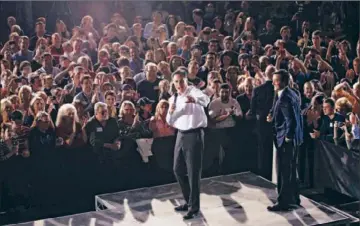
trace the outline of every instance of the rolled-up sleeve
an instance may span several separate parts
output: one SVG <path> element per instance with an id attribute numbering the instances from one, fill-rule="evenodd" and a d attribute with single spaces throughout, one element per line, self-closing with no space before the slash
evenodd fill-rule
<path id="1" fill-rule="evenodd" d="M 191 96 L 195 99 L 195 103 L 196 103 L 204 107 L 206 107 L 208 106 L 210 102 L 210 98 L 200 90 L 194 87 L 191 89 L 190 96 Z"/>

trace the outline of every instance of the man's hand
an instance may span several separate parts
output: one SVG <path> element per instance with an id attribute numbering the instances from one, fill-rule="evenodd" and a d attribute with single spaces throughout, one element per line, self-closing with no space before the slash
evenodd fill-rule
<path id="1" fill-rule="evenodd" d="M 112 144 L 106 143 L 104 145 L 105 148 L 108 148 L 114 151 L 121 149 L 120 148 L 120 144 L 121 144 L 119 141 Z"/>
<path id="2" fill-rule="evenodd" d="M 285 138 L 285 142 L 288 143 L 292 142 L 294 140 L 286 137 Z"/>
<path id="3" fill-rule="evenodd" d="M 269 123 L 273 121 L 273 118 L 271 114 L 268 115 L 266 120 L 268 121 L 266 122 L 270 122 Z"/>
<path id="4" fill-rule="evenodd" d="M 187 99 L 186 103 L 195 103 L 195 98 L 192 97 L 192 96 L 188 96 L 186 97 Z"/>
<path id="5" fill-rule="evenodd" d="M 316 130 L 315 129 L 313 133 L 310 133 L 311 138 L 316 139 L 319 137 L 320 137 L 320 131 Z"/>
<path id="6" fill-rule="evenodd" d="M 328 45 L 328 46 L 331 50 L 335 45 L 335 41 L 333 40 L 331 40 Z"/>
<path id="7" fill-rule="evenodd" d="M 171 114 L 175 111 L 176 107 L 177 106 L 173 103 L 172 105 L 171 103 L 169 110 L 169 114 Z"/>

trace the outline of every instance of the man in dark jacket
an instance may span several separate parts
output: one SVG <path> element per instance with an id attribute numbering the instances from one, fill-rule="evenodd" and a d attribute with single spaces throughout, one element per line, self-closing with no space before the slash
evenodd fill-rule
<path id="1" fill-rule="evenodd" d="M 258 168 L 258 174 L 267 179 L 271 181 L 272 175 L 273 148 L 273 137 L 272 124 L 266 121 L 266 118 L 270 111 L 272 107 L 273 100 L 274 94 L 274 88 L 272 84 L 272 77 L 275 70 L 275 66 L 268 66 L 265 71 L 265 74 L 268 80 L 263 84 L 253 89 L 250 111 L 247 117 L 256 118 L 257 122 L 256 124 L 257 128 L 258 150 L 257 156 L 258 156 L 257 164 Z"/>
<path id="2" fill-rule="evenodd" d="M 275 140 L 277 151 L 277 161 L 278 165 L 277 169 L 278 181 L 277 179 L 278 189 L 278 196 L 276 204 L 268 207 L 268 211 L 287 211 L 296 208 L 300 205 L 300 198 L 298 186 L 297 161 L 298 148 L 303 142 L 303 128 L 300 105 L 300 98 L 292 89 L 288 87 L 290 78 L 289 73 L 285 70 L 279 70 L 274 73 L 273 80 L 275 95 L 275 101 L 271 112 L 267 118 L 268 122 L 273 122 L 275 133 Z"/>

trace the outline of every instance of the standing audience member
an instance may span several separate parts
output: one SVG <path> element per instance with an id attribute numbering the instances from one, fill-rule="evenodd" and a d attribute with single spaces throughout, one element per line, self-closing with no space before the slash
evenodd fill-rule
<path id="1" fill-rule="evenodd" d="M 273 212 L 286 211 L 299 207 L 300 203 L 300 197 L 298 183 L 297 163 L 298 149 L 303 141 L 303 127 L 300 106 L 300 99 L 296 93 L 291 89 L 289 88 L 290 74 L 285 70 L 274 71 L 273 82 L 275 94 L 275 99 L 273 107 L 270 114 L 268 115 L 267 120 L 269 122 L 273 121 L 275 132 L 275 143 L 276 141 L 278 168 L 277 166 L 278 186 L 278 196 L 276 204 L 268 207 L 268 210 Z"/>

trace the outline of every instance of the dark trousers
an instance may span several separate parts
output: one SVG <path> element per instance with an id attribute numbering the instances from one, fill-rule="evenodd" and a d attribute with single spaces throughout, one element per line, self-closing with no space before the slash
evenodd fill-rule
<path id="1" fill-rule="evenodd" d="M 237 150 L 233 147 L 236 147 L 233 142 L 232 135 L 233 137 L 236 131 L 234 126 L 230 128 L 226 128 L 216 129 L 216 138 L 219 142 L 221 147 L 224 152 L 223 155 L 224 155 L 220 166 L 221 168 L 222 173 L 226 174 L 235 173 L 238 167 L 239 163 L 239 156 L 237 156 L 239 150 Z"/>
<path id="2" fill-rule="evenodd" d="M 293 205 L 300 204 L 300 200 L 298 184 L 297 162 L 298 156 L 298 147 L 294 146 L 293 143 L 288 143 L 284 142 L 281 147 L 277 147 L 277 176 L 278 174 L 277 182 L 278 184 L 277 188 L 278 192 L 278 204 L 286 206 L 289 205 Z"/>
<path id="3" fill-rule="evenodd" d="M 313 141 L 310 137 L 306 139 L 305 139 L 303 144 L 300 146 L 299 157 L 299 178 L 301 182 L 310 186 L 311 187 L 313 187 L 313 183 L 314 181 L 313 177 L 314 173 L 314 151 L 315 147 L 314 140 Z M 308 174 L 308 179 L 307 177 Z"/>
<path id="4" fill-rule="evenodd" d="M 272 180 L 273 147 L 273 131 L 272 124 L 265 121 L 263 121 L 257 120 L 256 125 L 257 123 L 257 131 L 258 135 L 257 136 L 258 144 L 257 163 L 258 169 L 257 173 L 261 176 L 270 181 Z"/>
<path id="5" fill-rule="evenodd" d="M 190 211 L 198 211 L 200 208 L 200 183 L 202 167 L 202 158 L 204 147 L 204 133 L 202 129 L 196 129 L 191 131 L 183 132 L 179 131 L 177 135 L 174 153 L 174 165 L 173 167 L 175 176 L 177 180 L 180 185 L 183 196 L 185 200 L 188 205 Z"/>

